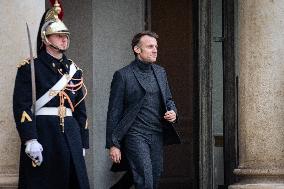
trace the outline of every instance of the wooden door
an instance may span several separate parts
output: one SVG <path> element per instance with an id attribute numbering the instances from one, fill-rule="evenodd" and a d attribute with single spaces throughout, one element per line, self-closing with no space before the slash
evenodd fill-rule
<path id="1" fill-rule="evenodd" d="M 149 28 L 159 35 L 158 44 L 158 64 L 159 64 L 166 68 L 167 73 L 174 100 L 175 100 L 178 110 L 179 121 L 178 122 L 177 129 L 182 139 L 183 144 L 170 146 L 165 148 L 164 172 L 160 182 L 160 189 L 185 189 L 196 188 L 197 185 L 196 180 L 197 174 L 195 170 L 198 168 L 196 150 L 198 143 L 198 130 L 196 124 L 197 117 L 195 117 L 195 107 L 197 91 L 196 66 L 193 60 L 193 8 L 191 0 L 181 0 L 177 1 L 171 0 L 153 0 L 148 2 L 149 17 L 150 22 L 148 24 Z"/>

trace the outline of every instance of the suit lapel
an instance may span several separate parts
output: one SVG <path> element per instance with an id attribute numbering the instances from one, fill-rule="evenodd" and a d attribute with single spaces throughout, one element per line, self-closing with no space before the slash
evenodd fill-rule
<path id="1" fill-rule="evenodd" d="M 156 77 L 158 85 L 159 85 L 163 100 L 163 101 L 166 106 L 166 98 L 165 100 L 166 94 L 166 89 L 165 82 L 163 78 L 163 72 L 154 65 L 152 67 L 154 71 L 154 73 Z"/>
<path id="2" fill-rule="evenodd" d="M 165 106 L 166 106 L 166 84 L 163 78 L 163 72 L 156 66 L 154 65 L 152 66 L 157 82 L 160 89 L 163 101 Z M 144 85 L 144 78 L 137 72 L 139 72 L 138 68 L 139 69 L 137 65 L 136 66 L 137 62 L 135 61 L 131 64 L 132 66 L 132 70 L 134 74 L 135 77 L 144 90 L 146 91 L 146 89 Z"/>
<path id="3" fill-rule="evenodd" d="M 158 70 L 156 66 L 153 66 L 154 73 L 156 77 L 158 84 L 163 95 L 164 97 L 165 95 L 166 88 L 165 84 L 165 81 L 163 79 L 163 71 L 162 73 L 159 69 Z"/>
<path id="4" fill-rule="evenodd" d="M 146 92 L 146 88 L 145 88 L 143 79 L 141 75 L 142 74 L 137 73 L 139 72 L 138 68 L 139 69 L 137 65 L 136 66 L 137 62 L 134 61 L 132 64 L 132 70 L 134 74 L 134 75 L 138 81 L 139 83 Z"/>

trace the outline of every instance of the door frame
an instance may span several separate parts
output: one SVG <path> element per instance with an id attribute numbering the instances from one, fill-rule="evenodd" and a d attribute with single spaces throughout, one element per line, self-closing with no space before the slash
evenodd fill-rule
<path id="1" fill-rule="evenodd" d="M 212 63 L 211 56 L 212 58 L 211 45 L 211 0 L 197 0 L 196 2 L 198 7 L 196 15 L 198 22 L 195 26 L 197 27 L 197 36 L 194 36 L 195 41 L 196 45 L 196 55 L 195 57 L 198 63 L 198 93 L 199 98 L 198 101 L 199 139 L 198 152 L 199 162 L 198 160 L 199 168 L 198 172 L 199 177 L 198 180 L 200 189 L 210 189 L 213 185 L 213 156 L 212 123 Z"/>
<path id="2" fill-rule="evenodd" d="M 198 149 L 196 151 L 197 153 L 199 169 L 195 171 L 198 173 L 199 189 L 210 189 L 213 185 L 213 147 L 212 124 L 212 80 L 213 82 L 211 42 L 212 40 L 211 29 L 212 20 L 211 11 L 211 0 L 193 0 L 196 11 L 194 14 L 196 19 L 194 40 L 195 46 L 194 60 L 198 63 L 198 101 L 198 110 L 196 114 L 198 117 L 198 128 L 199 137 L 197 141 L 199 141 Z M 228 0 L 223 0 L 223 84 L 223 110 L 224 114 L 223 118 L 224 136 L 224 183 L 225 187 L 235 182 L 237 177 L 233 174 L 233 170 L 237 167 L 238 158 L 237 149 L 237 128 L 238 122 L 237 118 L 238 106 L 238 95 L 237 80 L 235 56 L 235 29 L 235 11 L 234 13 L 235 7 L 234 1 Z"/>
<path id="3" fill-rule="evenodd" d="M 224 39 L 223 46 L 223 82 L 224 86 L 223 93 L 224 100 L 223 104 L 224 104 L 223 108 L 224 114 L 223 118 L 224 128 L 224 185 L 227 187 L 232 184 L 236 182 L 236 177 L 233 173 L 234 169 L 238 167 L 238 136 L 238 85 L 238 79 L 236 71 L 235 50 L 235 1 L 227 0 L 223 0 L 223 35 Z"/>

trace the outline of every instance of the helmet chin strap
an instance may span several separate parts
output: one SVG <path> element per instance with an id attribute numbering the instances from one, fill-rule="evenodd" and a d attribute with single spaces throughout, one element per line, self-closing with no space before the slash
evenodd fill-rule
<path id="1" fill-rule="evenodd" d="M 68 39 L 68 45 L 66 49 L 61 49 L 53 44 L 48 40 L 46 36 L 45 37 L 45 41 L 47 44 L 48 45 L 55 49 L 56 50 L 57 50 L 62 53 L 64 53 L 69 47 L 69 36 Z"/>
<path id="2" fill-rule="evenodd" d="M 67 50 L 65 49 L 66 50 L 61 49 L 58 47 L 50 43 L 49 44 L 50 46 L 56 50 L 60 51 L 59 52 L 63 53 Z"/>

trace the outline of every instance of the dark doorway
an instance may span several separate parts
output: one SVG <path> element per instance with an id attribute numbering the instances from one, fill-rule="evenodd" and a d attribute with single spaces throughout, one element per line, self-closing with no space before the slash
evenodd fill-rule
<path id="1" fill-rule="evenodd" d="M 196 178 L 196 165 L 194 156 L 198 156 L 194 152 L 194 145 L 196 137 L 199 133 L 195 133 L 194 124 L 198 118 L 194 116 L 194 100 L 197 93 L 196 81 L 194 74 L 197 73 L 195 62 L 193 60 L 193 3 L 189 0 L 181 0 L 177 1 L 169 0 L 154 0 L 150 1 L 147 1 L 148 19 L 147 27 L 159 35 L 158 43 L 159 47 L 158 56 L 158 63 L 166 68 L 167 73 L 173 96 L 177 106 L 179 118 L 177 129 L 182 139 L 183 144 L 171 146 L 165 148 L 165 153 L 164 172 L 160 184 L 160 189 L 187 189 L 196 188 L 193 186 L 197 183 L 194 179 Z"/>
<path id="2" fill-rule="evenodd" d="M 157 32 L 159 36 L 159 64 L 166 68 L 173 95 L 177 105 L 179 114 L 179 122 L 177 128 L 181 136 L 183 144 L 166 147 L 165 152 L 164 173 L 161 180 L 160 189 L 215 189 L 226 188 L 236 180 L 233 171 L 237 164 L 237 90 L 236 69 L 234 55 L 235 50 L 234 37 L 234 19 L 235 1 L 225 0 L 212 1 L 208 0 L 182 0 L 178 1 L 168 0 L 146 0 L 146 29 Z"/>

